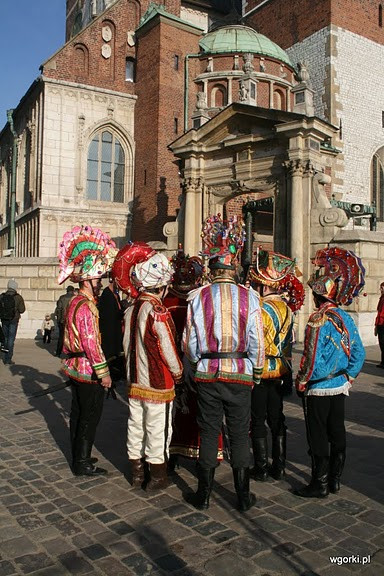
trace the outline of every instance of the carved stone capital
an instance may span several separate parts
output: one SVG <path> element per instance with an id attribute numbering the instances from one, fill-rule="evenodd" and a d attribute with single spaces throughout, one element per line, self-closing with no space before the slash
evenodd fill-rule
<path id="1" fill-rule="evenodd" d="M 202 193 L 203 189 L 203 182 L 201 178 L 194 178 L 190 177 L 183 180 L 182 184 L 184 192 L 189 193 Z"/>
<path id="2" fill-rule="evenodd" d="M 289 160 L 283 163 L 283 165 L 291 177 L 296 176 L 301 176 L 303 175 L 306 168 L 306 167 L 300 158 L 295 160 Z"/>

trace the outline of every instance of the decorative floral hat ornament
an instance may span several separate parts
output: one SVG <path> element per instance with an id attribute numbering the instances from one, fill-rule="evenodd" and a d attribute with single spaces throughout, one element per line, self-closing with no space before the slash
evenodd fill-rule
<path id="1" fill-rule="evenodd" d="M 85 225 L 86 226 L 76 226 L 64 234 L 59 250 L 59 263 L 60 271 L 57 283 L 61 284 L 69 279 L 73 282 L 78 282 L 95 278 L 100 278 L 106 275 L 111 269 L 114 258 L 116 256 L 117 250 L 115 243 L 108 234 L 103 233 L 100 229 Z"/>
<path id="2" fill-rule="evenodd" d="M 234 270 L 244 245 L 245 235 L 244 223 L 235 216 L 231 217 L 225 222 L 219 214 L 208 217 L 205 221 L 201 234 L 203 242 L 203 247 L 202 256 L 208 256 L 210 269 L 230 269 Z"/>
<path id="3" fill-rule="evenodd" d="M 303 283 L 297 278 L 303 275 L 296 265 L 296 260 L 276 252 L 258 247 L 254 255 L 255 257 L 248 271 L 248 275 L 247 279 L 253 284 L 259 284 L 269 286 L 285 294 L 286 300 L 289 307 L 294 311 L 299 310 L 304 303 L 305 293 Z"/>
<path id="4" fill-rule="evenodd" d="M 174 274 L 172 282 L 173 286 L 183 290 L 190 290 L 198 286 L 202 278 L 204 271 L 204 267 L 202 261 L 199 257 L 186 255 L 179 243 L 179 248 L 172 258 L 171 260 L 174 270 Z"/>
<path id="5" fill-rule="evenodd" d="M 308 282 L 313 292 L 339 305 L 349 306 L 355 298 L 359 296 L 365 284 L 365 269 L 360 258 L 351 251 L 336 246 L 334 247 L 322 249 L 317 252 L 313 262 L 318 268 L 314 273 Z"/>

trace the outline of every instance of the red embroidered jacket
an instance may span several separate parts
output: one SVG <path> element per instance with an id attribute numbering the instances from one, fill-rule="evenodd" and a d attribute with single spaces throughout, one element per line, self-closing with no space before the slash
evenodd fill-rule
<path id="1" fill-rule="evenodd" d="M 160 298 L 153 294 L 144 291 L 125 312 L 125 327 L 123 345 L 126 361 L 128 388 L 128 396 L 140 400 L 157 403 L 170 402 L 175 398 L 174 384 L 181 379 L 183 370 L 182 364 L 179 358 L 175 341 L 175 327 L 169 311 L 163 305 Z"/>

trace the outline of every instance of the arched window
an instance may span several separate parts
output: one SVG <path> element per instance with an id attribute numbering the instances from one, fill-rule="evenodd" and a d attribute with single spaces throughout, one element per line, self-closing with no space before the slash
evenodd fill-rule
<path id="1" fill-rule="evenodd" d="M 86 47 L 82 44 L 77 44 L 75 47 L 74 70 L 79 77 L 83 77 L 87 76 L 88 72 L 88 51 Z"/>
<path id="2" fill-rule="evenodd" d="M 285 94 L 280 90 L 275 90 L 273 94 L 273 103 L 274 109 L 279 110 L 285 110 Z"/>
<path id="3" fill-rule="evenodd" d="M 220 108 L 226 106 L 227 102 L 226 90 L 223 86 L 219 85 L 213 87 L 211 94 L 211 107 Z"/>
<path id="4" fill-rule="evenodd" d="M 86 196 L 88 200 L 122 203 L 124 200 L 125 155 L 121 144 L 116 136 L 108 130 L 97 133 L 91 142 L 88 150 L 87 167 L 87 181 Z"/>
<path id="5" fill-rule="evenodd" d="M 127 56 L 126 61 L 126 65 L 125 80 L 127 81 L 134 82 L 135 80 L 135 59 Z"/>

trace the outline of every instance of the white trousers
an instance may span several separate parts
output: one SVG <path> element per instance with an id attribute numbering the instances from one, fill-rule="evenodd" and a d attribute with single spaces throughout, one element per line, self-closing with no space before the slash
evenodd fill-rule
<path id="1" fill-rule="evenodd" d="M 169 447 L 172 435 L 172 403 L 150 403 L 130 398 L 128 399 L 129 413 L 127 428 L 127 447 L 128 459 L 137 460 L 145 457 L 147 462 L 154 464 L 160 464 L 165 462 L 169 457 Z"/>

